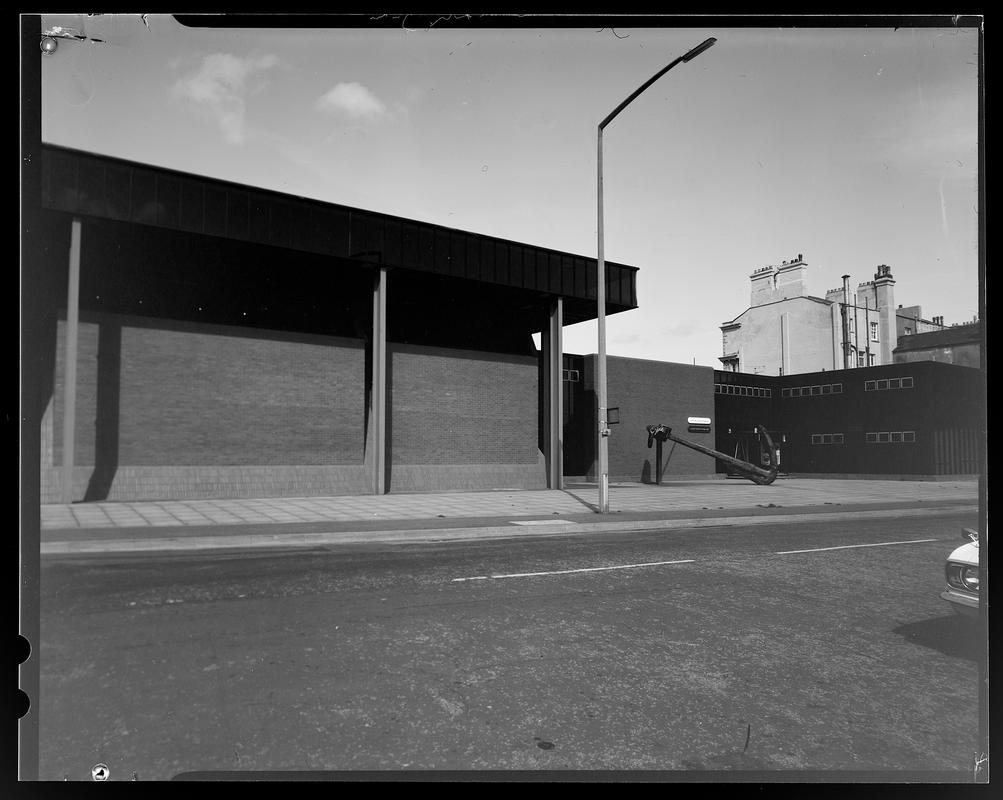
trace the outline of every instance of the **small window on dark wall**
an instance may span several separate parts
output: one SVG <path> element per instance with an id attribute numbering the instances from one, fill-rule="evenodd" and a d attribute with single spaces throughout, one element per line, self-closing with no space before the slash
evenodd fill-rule
<path id="1" fill-rule="evenodd" d="M 902 441 L 906 443 L 914 443 L 916 440 L 916 436 L 914 431 L 906 431 L 902 433 Z"/>
<path id="2" fill-rule="evenodd" d="M 902 377 L 900 381 L 901 388 L 913 388 L 913 377 Z"/>

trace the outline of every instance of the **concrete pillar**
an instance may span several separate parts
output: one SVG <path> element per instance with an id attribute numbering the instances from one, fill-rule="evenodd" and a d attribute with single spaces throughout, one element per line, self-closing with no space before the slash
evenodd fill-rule
<path id="1" fill-rule="evenodd" d="M 387 455 L 386 438 L 388 408 L 387 385 L 387 376 L 388 372 L 386 335 L 387 331 L 387 310 L 386 306 L 387 284 L 387 269 L 382 266 L 374 278 L 373 293 L 372 368 L 371 405 L 370 416 L 372 434 L 370 440 L 372 449 L 370 462 L 372 494 L 386 494 Z"/>
<path id="2" fill-rule="evenodd" d="M 71 223 L 71 238 L 69 254 L 67 303 L 63 430 L 62 435 L 62 453 L 61 498 L 63 503 L 71 503 L 73 499 L 73 478 L 75 434 L 75 415 L 77 380 L 77 359 L 79 324 L 79 290 L 81 235 L 81 220 L 74 218 Z"/>
<path id="3" fill-rule="evenodd" d="M 548 316 L 548 326 L 542 333 L 541 339 L 542 353 L 544 361 L 544 423 L 546 427 L 544 439 L 544 454 L 547 466 L 548 489 L 563 489 L 563 299 L 559 297 L 551 303 Z"/>

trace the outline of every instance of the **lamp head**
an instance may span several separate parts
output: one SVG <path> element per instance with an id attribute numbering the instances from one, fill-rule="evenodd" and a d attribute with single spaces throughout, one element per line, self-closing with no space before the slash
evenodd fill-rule
<path id="1" fill-rule="evenodd" d="M 58 44 L 55 38 L 48 36 L 44 36 L 40 41 L 40 48 L 44 56 L 45 55 L 51 55 L 56 51 Z"/>
<path id="2" fill-rule="evenodd" d="M 682 62 L 688 62 L 715 44 L 717 40 L 713 37 L 710 37 L 703 42 L 686 53 L 682 58 Z"/>

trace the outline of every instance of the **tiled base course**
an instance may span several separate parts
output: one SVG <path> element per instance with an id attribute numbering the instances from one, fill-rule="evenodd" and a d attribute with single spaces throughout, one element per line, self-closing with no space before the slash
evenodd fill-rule
<path id="1" fill-rule="evenodd" d="M 118 467 L 105 496 L 87 496 L 94 471 L 92 467 L 78 467 L 73 470 L 73 501 L 122 501 L 284 497 L 317 497 L 372 494 L 372 486 L 369 468 L 364 465 L 339 465 L 335 466 L 226 466 Z M 401 465 L 392 468 L 389 488 L 390 492 L 423 492 L 504 489 L 546 489 L 546 476 L 542 459 L 535 465 Z M 61 503 L 61 469 L 50 468 L 41 470 L 41 503 L 46 504 Z"/>

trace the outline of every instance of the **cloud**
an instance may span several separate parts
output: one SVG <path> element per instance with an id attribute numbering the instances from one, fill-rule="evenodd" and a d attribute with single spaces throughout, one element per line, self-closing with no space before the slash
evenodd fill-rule
<path id="1" fill-rule="evenodd" d="M 378 119 L 387 113 L 386 106 L 366 87 L 356 82 L 339 83 L 319 98 L 314 105 L 319 110 L 331 113 L 343 114 L 354 120 L 365 120 L 370 121 Z"/>
<path id="2" fill-rule="evenodd" d="M 219 53 L 206 56 L 196 72 L 177 81 L 172 89 L 175 97 L 188 100 L 205 108 L 217 121 L 227 142 L 240 145 L 245 139 L 245 128 L 246 96 L 260 89 L 262 84 L 254 79 L 279 64 L 278 58 L 272 55 L 243 58 L 228 54 Z"/>

